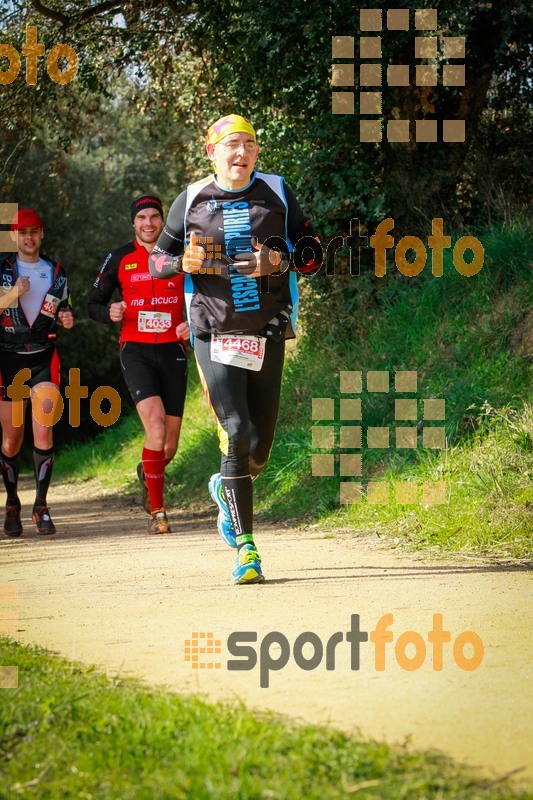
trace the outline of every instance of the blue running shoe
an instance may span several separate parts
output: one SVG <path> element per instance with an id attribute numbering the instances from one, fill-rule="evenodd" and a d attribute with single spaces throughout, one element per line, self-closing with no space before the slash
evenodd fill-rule
<path id="1" fill-rule="evenodd" d="M 232 573 L 234 584 L 263 583 L 265 579 L 262 572 L 260 556 L 254 544 L 245 544 L 240 550 L 237 556 L 234 569 Z"/>
<path id="2" fill-rule="evenodd" d="M 219 507 L 219 512 L 217 522 L 217 528 L 220 535 L 224 542 L 229 546 L 233 548 L 237 547 L 236 537 L 233 525 L 231 519 L 227 503 L 225 499 L 220 472 L 211 476 L 208 484 L 208 488 L 210 495 L 213 500 Z"/>

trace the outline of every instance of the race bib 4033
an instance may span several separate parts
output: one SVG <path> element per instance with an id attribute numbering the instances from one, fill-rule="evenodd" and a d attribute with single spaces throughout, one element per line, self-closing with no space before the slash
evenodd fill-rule
<path id="1" fill-rule="evenodd" d="M 169 313 L 154 311 L 138 311 L 138 330 L 142 332 L 163 332 L 167 330 L 171 327 L 171 314 Z"/>

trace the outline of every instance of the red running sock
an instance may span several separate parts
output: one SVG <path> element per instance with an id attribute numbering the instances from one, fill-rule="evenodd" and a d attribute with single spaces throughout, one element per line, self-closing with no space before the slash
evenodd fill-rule
<path id="1" fill-rule="evenodd" d="M 142 453 L 142 463 L 150 500 L 151 510 L 163 507 L 164 472 L 165 464 L 164 450 L 156 451 L 147 448 L 143 448 Z"/>

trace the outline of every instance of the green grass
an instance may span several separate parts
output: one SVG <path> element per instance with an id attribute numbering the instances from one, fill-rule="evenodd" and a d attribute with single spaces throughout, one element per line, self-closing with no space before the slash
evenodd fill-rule
<path id="1" fill-rule="evenodd" d="M 103 488 L 131 488 L 132 482 L 127 472 L 133 470 L 139 461 L 142 444 L 142 426 L 136 414 L 123 415 L 115 425 L 103 431 L 88 443 L 69 445 L 62 450 L 54 468 L 54 476 L 65 480 L 74 479 L 100 479 Z"/>
<path id="2" fill-rule="evenodd" d="M 367 269 L 358 279 L 345 274 L 317 278 L 309 284 L 302 283 L 303 334 L 289 350 L 285 372 L 279 423 L 271 459 L 255 486 L 256 512 L 263 519 L 348 527 L 358 532 L 374 531 L 413 546 L 517 558 L 531 557 L 532 500 L 529 488 L 533 471 L 532 373 L 531 362 L 532 250 L 530 228 L 520 226 L 479 236 L 486 249 L 486 263 L 479 274 L 467 279 L 454 270 L 448 250 L 442 278 L 434 278 L 428 268 L 416 280 L 393 274 L 378 282 Z M 363 501 L 352 506 L 339 506 L 339 466 L 335 477 L 321 478 L 311 476 L 312 426 L 334 424 L 339 451 L 339 372 L 346 370 L 417 371 L 419 405 L 417 450 L 363 450 L 363 480 L 387 480 L 392 500 L 381 506 Z M 179 453 L 169 469 L 169 500 L 181 508 L 195 508 L 208 502 L 206 482 L 217 466 L 218 456 L 214 423 L 193 368 Z M 73 448 L 58 459 L 58 474 L 75 477 L 100 476 L 107 487 L 133 489 L 142 441 L 140 425 L 134 416 L 121 422 L 93 444 Z M 421 449 L 423 397 L 446 399 L 446 451 Z M 419 483 L 446 481 L 445 505 L 400 505 L 395 502 L 395 483 L 415 480 Z M 392 384 L 388 393 L 361 392 L 364 426 L 390 426 L 394 445 L 394 393 Z M 334 397 L 338 411 L 335 424 L 311 420 L 312 398 Z"/>
<path id="3" fill-rule="evenodd" d="M 506 781 L 483 780 L 439 754 L 412 751 L 407 747 L 396 748 L 318 727 L 299 726 L 268 714 L 252 713 L 241 705 L 210 704 L 195 697 L 185 697 L 160 691 L 149 691 L 133 681 L 109 680 L 90 669 L 56 658 L 40 649 L 23 647 L 9 640 L 2 640 L 0 664 L 19 666 L 19 689 L 2 689 L 0 728 L 0 799 L 9 800 L 17 797 L 57 800 L 79 798 L 85 800 L 181 800 L 185 798 L 227 800 L 342 798 L 356 796 L 362 800 L 440 800 L 449 799 L 525 800 L 533 795 L 513 787 Z"/>
<path id="4" fill-rule="evenodd" d="M 363 502 L 356 506 L 347 506 L 337 512 L 335 518 L 336 524 L 391 537 L 396 541 L 413 546 L 436 546 L 442 551 L 505 557 L 526 558 L 531 555 L 533 523 L 533 438 L 533 407 L 527 404 L 522 411 L 505 410 L 500 414 L 489 408 L 483 421 L 474 436 L 452 447 L 442 455 L 437 456 L 427 451 L 411 466 L 389 464 L 382 478 L 389 486 L 390 502 L 383 506 Z M 402 505 L 396 501 L 395 493 L 399 474 L 404 481 L 413 481 L 422 485 L 428 482 L 442 481 L 446 484 L 444 504 Z"/>

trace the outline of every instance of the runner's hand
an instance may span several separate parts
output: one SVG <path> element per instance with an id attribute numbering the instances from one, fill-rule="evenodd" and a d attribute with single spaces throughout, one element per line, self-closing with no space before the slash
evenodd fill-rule
<path id="1" fill-rule="evenodd" d="M 61 325 L 66 329 L 71 329 L 74 324 L 74 318 L 72 312 L 69 310 L 61 310 L 58 314 L 58 320 Z"/>
<path id="2" fill-rule="evenodd" d="M 281 253 L 262 244 L 256 239 L 252 239 L 252 246 L 255 252 L 250 252 L 238 253 L 234 258 L 236 268 L 240 273 L 252 278 L 257 278 L 268 275 L 279 271 L 282 260 Z"/>
<path id="3" fill-rule="evenodd" d="M 192 231 L 189 243 L 187 245 L 184 251 L 181 267 L 184 273 L 198 273 L 203 271 L 203 262 L 206 257 L 206 252 L 204 248 L 198 244 L 198 235 Z"/>
<path id="4" fill-rule="evenodd" d="M 109 307 L 109 313 L 111 321 L 116 322 L 121 322 L 128 304 L 124 301 L 112 303 Z"/>
<path id="5" fill-rule="evenodd" d="M 17 288 L 19 297 L 26 293 L 30 288 L 30 281 L 27 276 L 21 277 L 16 280 L 15 287 Z"/>
<path id="6" fill-rule="evenodd" d="M 176 334 L 179 339 L 186 341 L 190 340 L 190 329 L 188 324 L 185 320 L 177 325 L 176 330 Z"/>

